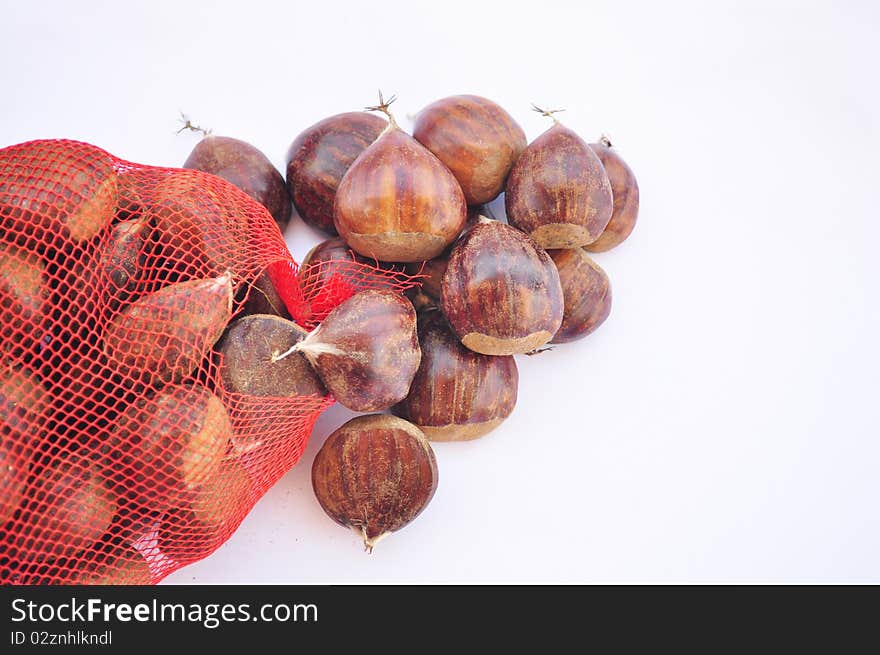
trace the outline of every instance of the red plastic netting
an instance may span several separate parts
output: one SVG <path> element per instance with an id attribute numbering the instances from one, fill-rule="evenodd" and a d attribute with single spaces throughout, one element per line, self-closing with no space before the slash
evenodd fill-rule
<path id="1" fill-rule="evenodd" d="M 399 271 L 350 262 L 325 262 L 300 272 L 268 211 L 226 181 L 201 172 L 145 166 L 123 161 L 89 144 L 49 139 L 0 149 L 0 583 L 154 583 L 179 567 L 209 555 L 229 537 L 256 502 L 301 456 L 315 420 L 333 399 L 319 396 L 261 397 L 227 392 L 217 371 L 223 363 L 213 347 L 231 320 L 260 306 L 288 313 L 309 329 L 346 298 L 362 289 L 388 286 L 402 291 L 416 282 Z M 273 285 L 286 306 L 279 308 Z"/>

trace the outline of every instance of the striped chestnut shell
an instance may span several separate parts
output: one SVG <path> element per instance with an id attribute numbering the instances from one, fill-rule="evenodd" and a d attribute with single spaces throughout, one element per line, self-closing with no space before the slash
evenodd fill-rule
<path id="1" fill-rule="evenodd" d="M 413 136 L 447 166 L 460 184 L 468 205 L 476 205 L 488 202 L 497 197 L 503 189 L 508 174 L 527 143 L 525 132 L 504 109 L 490 100 L 476 95 L 456 95 L 439 100 L 420 110 L 414 125 Z"/>
<path id="2" fill-rule="evenodd" d="M 420 313 L 418 330 L 422 359 L 407 397 L 393 409 L 396 414 L 412 422 L 421 429 L 431 441 L 460 441 L 476 439 L 490 432 L 503 422 L 513 411 L 517 400 L 518 370 L 513 356 L 493 356 L 476 353 L 463 346 L 439 311 L 430 310 Z"/>
<path id="3" fill-rule="evenodd" d="M 563 295 L 558 272 L 549 256 L 526 235 L 506 224 L 486 219 L 464 235 L 453 248 L 441 285 L 441 307 L 451 326 L 466 347 L 476 352 L 488 355 L 510 355 L 530 352 L 550 341 L 560 326 L 563 314 Z"/>
<path id="4" fill-rule="evenodd" d="M 411 523 L 426 507 L 436 491 L 438 476 L 435 456 L 425 435 L 414 425 L 398 417 L 377 414 L 357 417 L 347 422 L 329 436 L 316 456 L 312 468 L 313 489 L 322 508 L 337 523 L 353 530 L 363 538 L 366 550 L 370 552 L 381 539 Z"/>

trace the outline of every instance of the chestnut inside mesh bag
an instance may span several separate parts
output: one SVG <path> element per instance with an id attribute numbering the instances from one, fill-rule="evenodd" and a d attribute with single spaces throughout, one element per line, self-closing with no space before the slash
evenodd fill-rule
<path id="1" fill-rule="evenodd" d="M 154 583 L 185 564 L 204 558 L 227 540 L 259 498 L 299 460 L 317 416 L 334 401 L 330 396 L 259 397 L 227 392 L 218 376 L 219 356 L 213 349 L 229 322 L 255 304 L 286 311 L 305 328 L 312 328 L 335 306 L 359 290 L 385 286 L 403 291 L 415 281 L 399 272 L 356 263 L 327 262 L 300 272 L 268 211 L 221 178 L 198 172 L 132 164 L 85 143 L 46 139 L 0 149 L 0 583 Z M 285 307 L 267 291 L 270 278 Z"/>

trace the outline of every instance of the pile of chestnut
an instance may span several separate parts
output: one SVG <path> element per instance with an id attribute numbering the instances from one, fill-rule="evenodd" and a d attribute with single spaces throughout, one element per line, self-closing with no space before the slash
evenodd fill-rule
<path id="1" fill-rule="evenodd" d="M 609 250 L 629 237 L 638 216 L 639 192 L 634 174 L 605 137 L 590 145 L 546 111 L 553 125 L 530 144 L 520 126 L 504 109 L 486 98 L 463 94 L 434 102 L 417 114 L 412 136 L 400 129 L 382 97 L 376 113 L 348 112 L 322 120 L 299 135 L 288 151 L 286 183 L 261 152 L 238 140 L 209 136 L 199 143 L 185 166 L 217 174 L 240 186 L 271 211 L 283 230 L 291 214 L 287 193 L 305 223 L 334 236 L 315 247 L 303 261 L 303 274 L 333 277 L 334 267 L 356 262 L 406 266 L 407 271 L 421 276 L 422 286 L 405 297 L 391 290 L 364 291 L 341 304 L 309 334 L 284 317 L 246 316 L 233 323 L 220 347 L 230 362 L 245 361 L 241 369 L 257 373 L 225 381 L 251 393 L 255 383 L 281 395 L 322 385 L 343 405 L 358 412 L 392 412 L 356 417 L 330 435 L 314 460 L 311 480 L 320 505 L 334 520 L 362 535 L 368 551 L 383 537 L 412 521 L 431 500 L 437 485 L 437 464 L 429 442 L 471 440 L 489 433 L 511 414 L 517 399 L 518 371 L 513 355 L 534 353 L 544 346 L 583 338 L 603 323 L 611 309 L 609 278 L 589 254 Z M 487 205 L 504 193 L 505 222 L 495 219 Z M 255 369 L 252 358 L 257 356 L 264 365 Z"/>

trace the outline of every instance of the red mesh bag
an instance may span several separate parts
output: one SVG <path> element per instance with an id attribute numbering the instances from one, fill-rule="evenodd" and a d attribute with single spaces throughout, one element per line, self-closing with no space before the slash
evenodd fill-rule
<path id="1" fill-rule="evenodd" d="M 33 141 L 0 150 L 0 583 L 154 583 L 181 566 L 207 556 L 228 539 L 257 500 L 299 460 L 317 416 L 332 403 L 332 397 L 257 397 L 227 392 L 218 376 L 219 356 L 212 348 L 230 321 L 247 309 L 255 294 L 266 294 L 265 276 L 269 277 L 294 320 L 310 329 L 343 300 L 362 289 L 382 287 L 404 290 L 416 282 L 401 272 L 357 263 L 325 262 L 300 272 L 268 211 L 221 178 L 194 171 L 143 166 L 121 160 L 92 145 L 69 141 Z"/>

